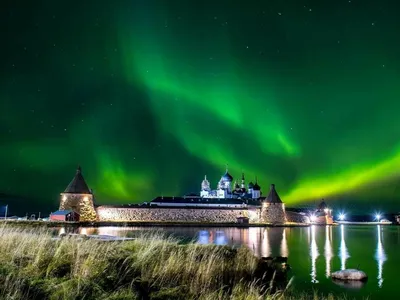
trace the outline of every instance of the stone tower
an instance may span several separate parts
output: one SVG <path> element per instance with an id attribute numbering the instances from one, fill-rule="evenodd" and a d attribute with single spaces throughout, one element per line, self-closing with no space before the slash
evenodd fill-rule
<path id="1" fill-rule="evenodd" d="M 323 198 L 321 202 L 318 206 L 314 214 L 313 223 L 322 224 L 329 224 L 329 225 L 333 224 L 332 210 L 327 206 L 327 205 Z"/>
<path id="2" fill-rule="evenodd" d="M 261 222 L 265 223 L 282 224 L 286 223 L 286 217 L 285 208 L 284 204 L 276 191 L 274 184 L 271 184 L 269 193 L 267 197 L 263 200 L 261 210 Z"/>
<path id="3" fill-rule="evenodd" d="M 78 166 L 75 176 L 63 193 L 59 194 L 61 195 L 60 205 L 59 210 L 72 210 L 76 212 L 80 215 L 80 221 L 97 221 L 97 215 L 94 207 L 93 196 L 92 191 L 90 190 L 83 177 L 81 168 Z"/>

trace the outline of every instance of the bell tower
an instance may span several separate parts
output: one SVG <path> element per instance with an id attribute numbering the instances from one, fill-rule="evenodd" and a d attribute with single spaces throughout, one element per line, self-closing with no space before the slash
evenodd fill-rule
<path id="1" fill-rule="evenodd" d="M 93 196 L 92 192 L 86 183 L 82 173 L 80 165 L 77 169 L 75 176 L 63 193 L 60 194 L 61 197 L 59 210 L 71 210 L 79 214 L 80 218 L 78 219 L 81 221 L 87 221 L 91 222 L 97 220 L 97 215 L 94 207 Z"/>

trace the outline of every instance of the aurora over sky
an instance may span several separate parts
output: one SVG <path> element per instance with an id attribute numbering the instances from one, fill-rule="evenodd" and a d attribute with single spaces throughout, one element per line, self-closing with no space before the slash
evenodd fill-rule
<path id="1" fill-rule="evenodd" d="M 206 173 L 214 189 L 227 164 L 234 178 L 245 172 L 247 182 L 256 178 L 266 194 L 270 183 L 275 183 L 283 201 L 289 206 L 325 198 L 333 204 L 349 203 L 364 205 L 378 204 L 384 209 L 394 208 L 400 197 L 400 113 L 400 51 L 398 7 L 394 1 L 315 1 L 184 1 L 180 0 L 47 1 L 41 3 L 6 1 L 0 10 L 2 27 L 0 104 L 0 193 L 34 198 L 40 206 L 57 207 L 59 195 L 72 178 L 79 163 L 89 186 L 94 190 L 97 203 L 128 203 L 148 201 L 159 195 L 181 195 L 198 191 Z"/>

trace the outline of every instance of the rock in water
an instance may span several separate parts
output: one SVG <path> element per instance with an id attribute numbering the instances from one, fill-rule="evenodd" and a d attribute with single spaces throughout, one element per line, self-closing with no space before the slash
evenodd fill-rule
<path id="1" fill-rule="evenodd" d="M 332 282 L 339 286 L 349 289 L 360 289 L 365 286 L 366 281 L 346 280 L 348 281 L 336 279 L 332 279 Z"/>
<path id="2" fill-rule="evenodd" d="M 347 270 L 343 270 L 332 273 L 331 276 L 332 279 L 347 281 L 353 280 L 354 281 L 363 281 L 367 280 L 368 277 L 365 272 L 359 270 L 353 269 L 345 269 Z"/>

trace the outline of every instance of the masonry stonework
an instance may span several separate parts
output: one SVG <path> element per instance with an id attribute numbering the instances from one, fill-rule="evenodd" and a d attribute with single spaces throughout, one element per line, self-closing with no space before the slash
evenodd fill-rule
<path id="1" fill-rule="evenodd" d="M 87 221 L 91 222 L 97 220 L 97 215 L 94 207 L 93 198 L 93 194 L 85 194 L 65 193 L 61 193 L 61 198 L 59 210 L 71 210 L 76 212 L 80 215 L 79 221 Z"/>
<path id="2" fill-rule="evenodd" d="M 86 183 L 83 177 L 81 168 L 79 166 L 74 177 L 61 196 L 59 211 L 66 211 L 71 210 L 80 215 L 80 221 L 89 222 L 99 221 L 104 222 L 167 222 L 198 223 L 236 223 L 247 218 L 250 224 L 283 224 L 303 219 L 301 215 L 294 213 L 287 215 L 285 211 L 285 206 L 272 183 L 267 197 L 259 197 L 242 198 L 237 195 L 250 196 L 245 187 L 243 173 L 241 186 L 236 182 L 234 186 L 235 190 L 231 192 L 232 177 L 226 171 L 219 183 L 219 190 L 226 188 L 225 199 L 214 195 L 213 191 L 209 191 L 209 183 L 205 178 L 202 183 L 202 192 L 211 198 L 197 197 L 158 197 L 149 204 L 117 206 L 99 206 L 95 208 L 93 192 Z M 256 184 L 249 183 L 249 190 L 261 191 L 256 179 Z M 320 206 L 319 211 L 324 211 L 328 208 Z"/>
<path id="3" fill-rule="evenodd" d="M 263 223 L 282 224 L 286 223 L 286 218 L 285 207 L 283 203 L 268 203 L 264 202 L 263 204 L 262 202 L 261 215 L 261 222 Z"/>
<path id="4" fill-rule="evenodd" d="M 188 208 L 150 208 L 146 207 L 126 208 L 99 206 L 97 209 L 98 221 L 115 222 L 175 222 L 220 223 L 236 223 L 238 217 L 248 217 L 248 209 L 202 209 L 198 208 L 194 209 Z M 254 213 L 252 218 L 249 219 L 255 222 L 258 220 L 256 212 Z"/>
<path id="5" fill-rule="evenodd" d="M 294 223 L 301 223 L 306 224 L 310 223 L 310 218 L 307 216 L 303 214 L 296 212 L 290 211 L 286 211 L 285 213 L 287 222 Z"/>

